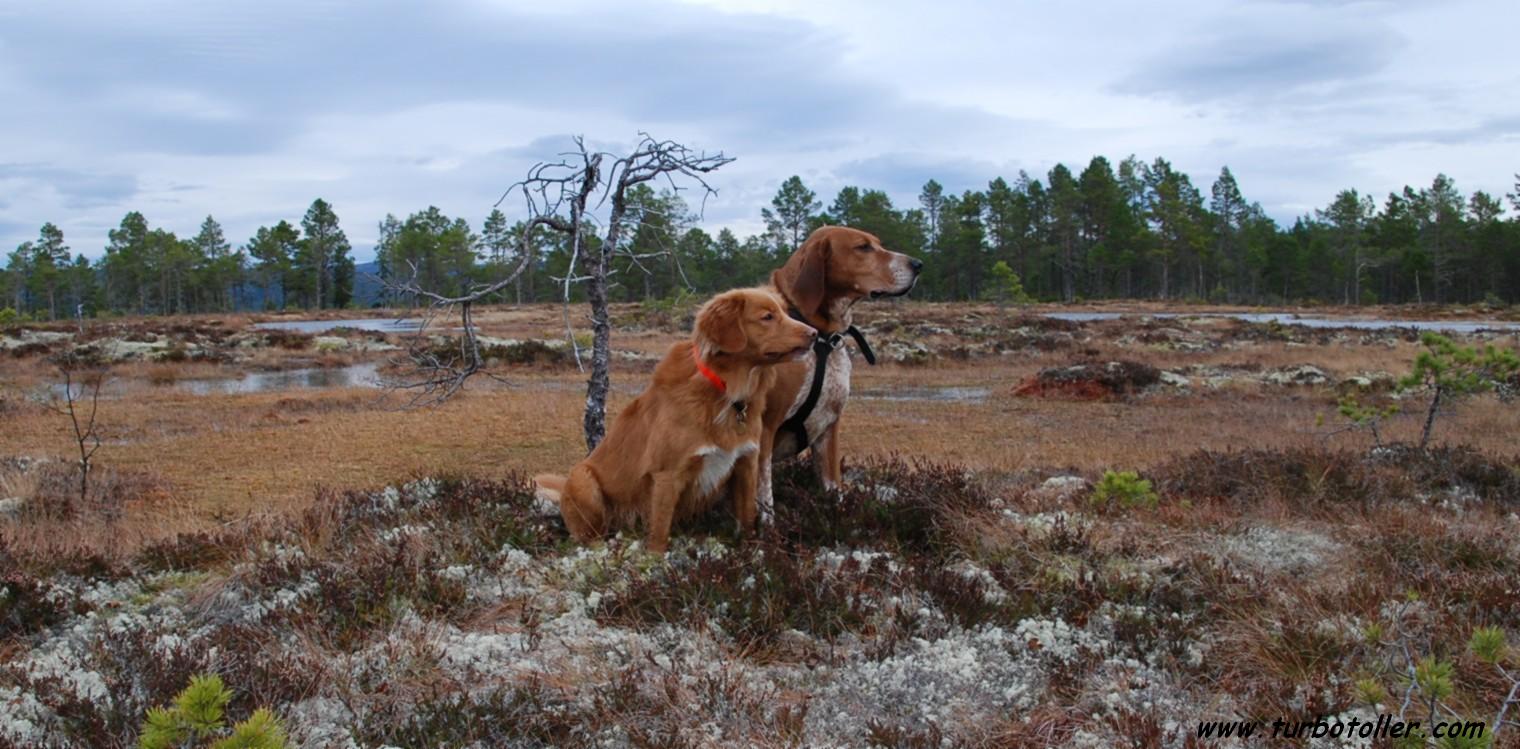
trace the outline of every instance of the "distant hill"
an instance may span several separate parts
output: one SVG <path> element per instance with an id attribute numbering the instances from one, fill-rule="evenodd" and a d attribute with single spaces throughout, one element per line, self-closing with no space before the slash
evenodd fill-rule
<path id="1" fill-rule="evenodd" d="M 361 263 L 355 265 L 354 301 L 357 306 L 365 308 L 376 306 L 383 292 L 383 285 L 378 277 L 379 269 L 378 260 Z"/>
<path id="2" fill-rule="evenodd" d="M 383 283 L 378 279 L 379 267 L 378 261 L 369 261 L 355 265 L 354 305 L 363 308 L 368 308 L 376 305 L 383 293 Z M 272 288 L 273 304 L 267 306 L 263 287 L 254 284 L 244 285 L 238 295 L 237 308 L 244 310 L 262 310 L 268 308 L 279 308 L 283 306 L 283 299 L 278 285 Z"/>

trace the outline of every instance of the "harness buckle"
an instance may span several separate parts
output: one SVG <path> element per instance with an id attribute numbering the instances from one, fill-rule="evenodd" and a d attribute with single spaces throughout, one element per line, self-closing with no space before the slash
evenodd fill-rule
<path id="1" fill-rule="evenodd" d="M 840 348 L 844 345 L 844 335 L 838 332 L 836 332 L 829 335 L 825 340 L 830 349 L 836 350 Z"/>

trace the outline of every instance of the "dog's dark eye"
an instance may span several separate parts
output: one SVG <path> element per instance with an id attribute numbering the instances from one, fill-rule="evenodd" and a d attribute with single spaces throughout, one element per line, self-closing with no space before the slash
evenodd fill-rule
<path id="1" fill-rule="evenodd" d="M 869 252 L 873 250 L 872 246 L 868 243 L 859 246 L 857 249 L 864 252 Z"/>
<path id="2" fill-rule="evenodd" d="M 775 319 L 774 313 L 769 312 L 765 312 L 760 319 L 763 321 L 771 321 Z"/>

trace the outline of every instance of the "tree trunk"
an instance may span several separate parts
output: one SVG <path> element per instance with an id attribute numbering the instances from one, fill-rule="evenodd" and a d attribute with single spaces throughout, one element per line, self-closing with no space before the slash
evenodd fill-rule
<path id="1" fill-rule="evenodd" d="M 587 298 L 592 310 L 593 347 L 590 377 L 588 381 L 586 407 L 583 419 L 583 430 L 588 452 L 595 449 L 606 434 L 606 401 L 610 386 L 610 323 L 606 290 L 606 260 L 599 251 L 592 261 L 593 267 L 587 285 Z"/>
<path id="2" fill-rule="evenodd" d="M 1361 269 L 1360 258 L 1360 248 L 1358 247 L 1354 250 L 1353 261 L 1352 305 L 1361 305 L 1360 280 Z"/>
<path id="3" fill-rule="evenodd" d="M 1426 417 L 1422 431 L 1420 445 L 1421 450 L 1426 449 L 1431 435 L 1434 421 L 1442 399 L 1443 389 L 1438 386 L 1436 389 Z"/>
<path id="4" fill-rule="evenodd" d="M 1067 238 L 1063 244 L 1063 259 L 1062 270 L 1063 298 L 1066 303 L 1074 302 L 1075 293 L 1074 286 L 1074 250 L 1071 239 Z"/>

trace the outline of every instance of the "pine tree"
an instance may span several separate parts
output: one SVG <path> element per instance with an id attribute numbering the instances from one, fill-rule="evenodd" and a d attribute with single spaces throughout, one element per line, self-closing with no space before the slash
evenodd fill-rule
<path id="1" fill-rule="evenodd" d="M 32 256 L 30 266 L 30 291 L 36 304 L 45 303 L 49 319 L 58 319 L 58 292 L 65 283 L 68 268 L 71 263 L 71 256 L 62 231 L 53 223 L 45 223 L 40 230 L 37 242 L 32 245 Z"/>
<path id="2" fill-rule="evenodd" d="M 1465 214 L 1465 201 L 1452 180 L 1444 174 L 1438 174 L 1428 190 L 1421 191 L 1417 212 L 1420 217 L 1420 243 L 1430 261 L 1434 302 L 1439 303 L 1451 300 L 1451 292 L 1462 256 Z"/>
<path id="3" fill-rule="evenodd" d="M 784 258 L 800 247 L 802 242 L 816 225 L 822 206 L 815 194 L 805 186 L 799 176 L 794 175 L 785 181 L 771 201 L 771 208 L 762 209 L 762 217 L 772 238 L 778 257 Z"/>
<path id="4" fill-rule="evenodd" d="M 303 298 L 305 306 L 319 309 L 334 305 L 339 292 L 334 286 L 335 269 L 349 260 L 350 243 L 339 225 L 339 221 L 330 204 L 319 198 L 312 203 L 301 222 L 304 238 L 298 242 L 291 261 L 293 280 L 290 291 Z M 340 292 L 345 299 L 351 296 L 352 279 L 348 279 L 350 287 Z"/>
<path id="5" fill-rule="evenodd" d="M 222 226 L 209 214 L 204 220 L 197 235 L 190 240 L 195 249 L 200 264 L 197 270 L 199 295 L 205 299 L 200 306 L 226 311 L 231 308 L 235 289 L 241 274 L 239 255 L 231 252 L 231 244 L 226 240 Z"/>
<path id="6" fill-rule="evenodd" d="M 1200 295 L 1204 292 L 1204 263 L 1201 255 L 1204 244 L 1203 228 L 1200 221 L 1202 214 L 1201 196 L 1186 174 L 1174 170 L 1166 159 L 1158 158 L 1146 169 L 1146 178 L 1148 215 L 1156 235 L 1156 241 L 1150 253 L 1159 261 L 1161 273 L 1160 296 L 1165 299 L 1172 295 L 1171 270 L 1174 264 L 1193 260 L 1197 271 L 1195 287 Z"/>
<path id="7" fill-rule="evenodd" d="M 148 298 L 150 274 L 148 259 L 149 230 L 147 221 L 141 213 L 133 211 L 125 215 L 118 228 L 108 232 L 109 243 L 106 248 L 103 262 L 106 282 L 106 298 L 108 305 L 115 309 L 133 309 L 140 314 L 148 312 Z"/>
<path id="8" fill-rule="evenodd" d="M 1075 179 L 1067 167 L 1059 163 L 1049 172 L 1049 204 L 1050 236 L 1055 253 L 1054 260 L 1062 281 L 1062 299 L 1067 302 L 1074 301 L 1077 292 L 1076 281 L 1082 259 L 1080 234 L 1082 221 L 1081 212 L 1082 197 Z"/>
<path id="9" fill-rule="evenodd" d="M 6 271 L 9 290 L 8 298 L 12 309 L 17 313 L 26 314 L 28 310 L 28 285 L 32 274 L 33 242 L 24 242 L 9 254 Z"/>
<path id="10" fill-rule="evenodd" d="M 1366 269 L 1373 261 L 1366 256 L 1367 232 L 1377 208 L 1370 196 L 1362 196 L 1354 189 L 1341 191 L 1327 208 L 1316 212 L 1316 217 L 1327 225 L 1331 233 L 1330 240 L 1333 244 L 1341 277 L 1345 279 L 1342 286 L 1342 304 L 1362 304 L 1361 280 Z"/>
<path id="11" fill-rule="evenodd" d="M 1215 257 L 1220 266 L 1217 276 L 1222 280 L 1229 280 L 1230 292 L 1237 292 L 1243 284 L 1242 280 L 1246 270 L 1244 232 L 1249 211 L 1235 178 L 1228 167 L 1223 167 L 1211 190 L 1210 210 L 1214 219 L 1211 224 Z"/>
<path id="12" fill-rule="evenodd" d="M 483 223 L 480 241 L 487 276 L 494 277 L 510 272 L 513 267 L 515 238 L 509 231 L 505 215 L 498 209 L 493 209 Z M 515 303 L 522 304 L 523 276 L 520 274 L 515 281 Z"/>
<path id="13" fill-rule="evenodd" d="M 919 198 L 919 202 L 923 210 L 924 232 L 927 252 L 932 253 L 938 251 L 942 233 L 942 223 L 945 201 L 942 185 L 931 178 L 922 188 Z"/>
<path id="14" fill-rule="evenodd" d="M 263 290 L 263 305 L 265 309 L 277 309 L 287 302 L 288 279 L 291 274 L 291 261 L 300 239 L 299 231 L 286 221 L 282 220 L 273 227 L 260 227 L 246 245 L 246 251 L 256 264 L 255 273 Z M 274 294 L 277 287 L 281 290 L 278 297 Z"/>

